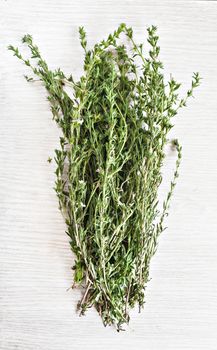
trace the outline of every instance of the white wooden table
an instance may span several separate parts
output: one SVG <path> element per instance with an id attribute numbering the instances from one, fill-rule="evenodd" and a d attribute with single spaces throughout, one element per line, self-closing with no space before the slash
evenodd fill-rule
<path id="1" fill-rule="evenodd" d="M 217 344 L 217 130 L 217 1 L 89 0 L 0 0 L 1 23 L 0 96 L 0 263 L 1 274 L 0 281 L 0 350 L 131 350 L 185 350 L 217 350 Z M 90 45 L 107 35 L 121 22 L 132 25 L 138 40 L 145 41 L 145 28 L 151 24 L 157 24 L 161 47 L 161 58 L 164 63 L 166 77 L 171 72 L 177 80 L 183 82 L 183 90 L 190 84 L 192 71 L 200 71 L 204 81 L 186 108 L 180 112 L 171 136 L 178 137 L 183 146 L 183 159 L 180 176 L 167 222 L 168 229 L 161 238 L 158 251 L 152 262 L 151 275 L 152 279 L 147 287 L 146 305 L 142 313 L 138 315 L 137 310 L 132 311 L 130 327 L 124 332 L 118 333 L 112 328 L 104 328 L 96 311 L 91 309 L 85 317 L 78 317 L 75 308 L 81 291 L 65 291 L 71 284 L 73 259 L 65 232 L 65 224 L 59 211 L 56 196 L 52 188 L 54 184 L 54 164 L 48 164 L 47 159 L 58 144 L 59 131 L 52 120 L 44 89 L 40 85 L 27 83 L 22 76 L 29 71 L 5 49 L 8 44 L 20 45 L 20 38 L 27 33 L 31 33 L 52 69 L 60 66 L 67 74 L 72 72 L 76 77 L 81 73 L 82 51 L 79 45 L 77 29 L 79 25 L 84 25 L 87 31 Z M 164 172 L 168 176 L 175 157 L 169 152 Z"/>

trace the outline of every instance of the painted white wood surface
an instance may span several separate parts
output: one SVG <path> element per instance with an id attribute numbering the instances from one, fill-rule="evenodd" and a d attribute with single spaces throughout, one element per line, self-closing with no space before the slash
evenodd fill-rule
<path id="1" fill-rule="evenodd" d="M 217 350 L 217 188 L 216 184 L 217 168 L 217 1 L 204 1 L 86 0 L 0 0 L 1 29 L 0 82 L 0 250 L 0 350 L 96 350 L 100 349 L 125 350 L 136 349 L 157 350 L 196 349 Z M 8 44 L 20 45 L 20 38 L 26 33 L 32 34 L 42 53 L 52 68 L 60 66 L 66 73 L 81 74 L 82 51 L 79 46 L 77 30 L 79 25 L 84 25 L 87 30 L 90 44 L 106 35 L 116 27 L 122 21 L 134 27 L 137 40 L 145 41 L 145 28 L 152 23 L 159 27 L 161 54 L 167 76 L 170 72 L 187 88 L 190 83 L 191 73 L 198 70 L 203 77 L 203 82 L 186 109 L 181 111 L 172 134 L 178 137 L 183 146 L 183 159 L 180 176 L 167 223 L 168 229 L 160 239 L 159 250 L 153 260 L 151 271 L 151 280 L 147 289 L 147 303 L 141 315 L 135 309 L 131 314 L 131 325 L 126 331 L 118 334 L 113 328 L 104 328 L 95 310 L 90 310 L 85 317 L 79 317 L 74 310 L 80 295 L 79 291 L 65 291 L 72 283 L 72 256 L 64 230 L 65 226 L 57 205 L 57 200 L 52 189 L 54 182 L 54 164 L 48 165 L 47 159 L 58 144 L 59 133 L 51 117 L 44 89 L 39 85 L 26 83 L 22 76 L 28 70 L 5 49 Z M 166 177 L 170 175 L 170 170 L 175 158 L 172 153 L 168 151 L 168 159 L 164 170 Z"/>

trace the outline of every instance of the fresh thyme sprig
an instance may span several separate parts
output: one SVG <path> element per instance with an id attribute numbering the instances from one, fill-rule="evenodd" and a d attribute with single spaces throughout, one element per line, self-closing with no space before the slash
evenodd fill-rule
<path id="1" fill-rule="evenodd" d="M 181 159 L 181 147 L 177 140 L 173 140 L 173 145 L 177 150 L 178 155 L 173 178 L 160 214 L 158 206 L 158 188 L 162 181 L 161 169 L 165 155 L 165 146 L 168 142 L 168 133 L 173 126 L 172 121 L 179 108 L 186 106 L 186 102 L 200 82 L 199 73 L 194 73 L 191 87 L 184 98 L 180 99 L 177 92 L 180 86 L 172 77 L 166 85 L 162 71 L 164 67 L 159 59 L 159 51 L 157 29 L 154 25 L 148 29 L 148 42 L 151 48 L 147 58 L 143 53 L 143 45 L 137 45 L 133 38 L 133 30 L 122 23 L 116 31 L 91 49 L 87 49 L 86 33 L 83 27 L 79 28 L 80 39 L 84 52 L 84 75 L 77 82 L 71 77 L 66 77 L 60 69 L 51 72 L 30 35 L 24 36 L 23 41 L 31 50 L 31 60 L 24 58 L 16 47 L 8 46 L 15 56 L 22 60 L 44 84 L 47 91 L 53 118 L 62 130 L 59 149 L 55 150 L 56 174 L 55 188 L 68 229 L 71 248 L 76 257 L 74 268 L 74 283 L 85 287 L 84 295 L 78 305 L 82 314 L 90 307 L 94 305 L 102 318 L 104 325 L 113 324 L 120 330 L 122 324 L 129 322 L 129 309 L 138 303 L 141 308 L 144 303 L 144 291 L 149 278 L 150 261 L 156 250 L 158 236 L 164 229 L 164 220 L 167 215 L 171 197 L 175 186 Z M 124 33 L 132 44 L 132 53 L 128 52 L 124 44 L 120 44 L 119 36 Z M 74 97 L 68 95 L 65 88 L 66 84 L 72 88 Z M 135 56 L 141 60 L 141 67 L 136 67 Z M 34 80 L 26 76 L 27 81 Z"/>

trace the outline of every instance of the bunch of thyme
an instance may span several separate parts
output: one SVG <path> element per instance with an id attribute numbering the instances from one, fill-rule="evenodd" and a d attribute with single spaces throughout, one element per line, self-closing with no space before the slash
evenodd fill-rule
<path id="1" fill-rule="evenodd" d="M 9 46 L 16 56 L 32 69 L 33 73 L 43 82 L 47 91 L 53 118 L 61 129 L 60 148 L 55 150 L 56 172 L 55 190 L 67 225 L 71 248 L 76 257 L 74 268 L 74 284 L 85 286 L 85 291 L 78 305 L 82 314 L 90 307 L 94 305 L 101 316 L 104 325 L 114 324 L 119 331 L 122 324 L 129 322 L 129 309 L 138 303 L 140 307 L 144 305 L 144 292 L 149 276 L 150 261 L 156 250 L 158 236 L 164 229 L 164 219 L 168 212 L 171 196 L 176 183 L 181 157 L 181 147 L 176 139 L 172 141 L 177 151 L 177 161 L 172 181 L 161 212 L 158 209 L 158 188 L 162 181 L 161 169 L 165 155 L 165 146 L 168 142 L 168 133 L 173 126 L 172 120 L 180 108 L 186 105 L 186 100 L 193 94 L 193 90 L 199 85 L 200 78 L 198 73 L 194 73 L 191 87 L 184 98 L 180 99 L 177 92 L 180 86 L 172 77 L 168 83 L 164 83 L 163 66 L 159 59 L 160 50 L 155 26 L 148 28 L 148 42 L 151 46 L 147 57 L 143 56 L 143 44 L 137 45 L 133 38 L 133 30 L 122 23 L 114 33 L 95 45 L 91 50 L 87 48 L 86 34 L 83 27 L 79 28 L 81 45 L 84 50 L 84 72 L 79 81 L 74 81 L 72 76 L 66 77 L 60 69 L 51 72 L 30 35 L 24 36 L 23 41 L 31 51 L 31 60 L 24 58 L 16 47 Z M 123 33 L 131 44 L 130 53 L 118 37 Z M 66 85 L 72 88 L 73 96 L 66 94 Z M 135 63 L 139 58 L 141 62 L 140 68 Z M 34 80 L 26 76 L 27 81 Z"/>

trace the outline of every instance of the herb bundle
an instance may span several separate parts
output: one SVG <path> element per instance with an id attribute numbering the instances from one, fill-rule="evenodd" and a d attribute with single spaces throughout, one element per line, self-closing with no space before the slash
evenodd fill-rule
<path id="1" fill-rule="evenodd" d="M 165 155 L 164 147 L 168 142 L 168 133 L 173 126 L 172 119 L 177 113 L 178 109 L 186 105 L 186 100 L 193 94 L 193 90 L 199 85 L 200 78 L 198 73 L 194 73 L 191 87 L 184 98 L 180 99 L 177 92 L 180 86 L 172 77 L 166 84 L 162 73 L 163 67 L 159 59 L 158 37 L 154 26 L 148 28 L 148 42 L 151 46 L 147 57 L 143 56 L 143 44 L 137 45 L 133 38 L 133 30 L 122 23 L 114 33 L 109 35 L 107 39 L 98 43 L 91 49 L 87 48 L 86 34 L 83 27 L 79 28 L 81 45 L 84 50 L 84 72 L 79 81 L 75 81 L 72 76 L 66 77 L 60 69 L 51 72 L 30 35 L 23 36 L 23 43 L 27 44 L 31 52 L 31 59 L 25 59 L 17 48 L 9 46 L 16 56 L 32 69 L 33 73 L 43 82 L 47 91 L 53 117 L 62 131 L 59 150 L 55 150 L 56 172 L 55 188 L 66 223 L 71 247 L 76 257 L 74 268 L 74 285 L 82 285 L 85 289 L 82 299 L 78 305 L 82 315 L 90 307 L 94 305 L 102 318 L 104 325 L 114 324 L 119 331 L 122 325 L 129 322 L 129 309 L 136 305 L 143 306 L 145 287 L 148 281 L 150 261 L 156 250 L 158 237 L 164 229 L 164 220 L 167 215 L 171 197 L 175 185 L 181 158 L 181 146 L 177 140 L 171 141 L 177 152 L 176 168 L 161 213 L 158 208 L 158 188 L 162 181 L 161 169 Z M 131 50 L 121 43 L 119 37 L 122 34 L 126 36 L 131 46 Z M 71 87 L 73 95 L 67 93 L 66 86 Z M 138 60 L 142 61 L 140 67 L 135 64 Z M 34 80 L 26 76 L 27 81 Z"/>

